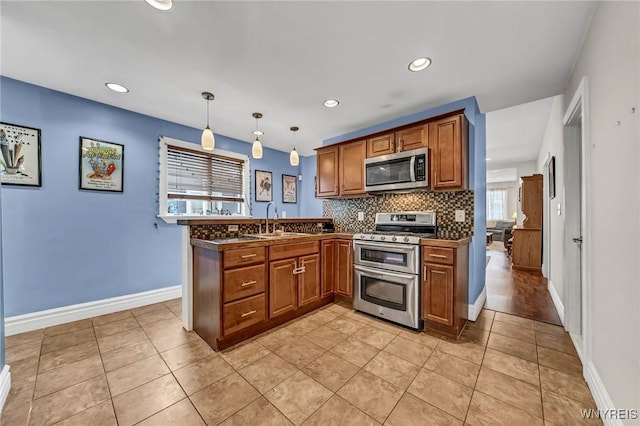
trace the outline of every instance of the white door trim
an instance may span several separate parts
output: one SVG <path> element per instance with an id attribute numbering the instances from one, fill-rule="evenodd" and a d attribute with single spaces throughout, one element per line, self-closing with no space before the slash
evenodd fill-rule
<path id="1" fill-rule="evenodd" d="M 570 102 L 563 118 L 563 125 L 567 126 L 577 114 L 581 114 L 581 176 L 582 180 L 581 191 L 581 228 L 583 241 L 582 245 L 583 261 L 581 266 L 582 286 L 582 339 L 576 336 L 578 341 L 582 341 L 582 347 L 579 352 L 584 367 L 591 362 L 591 273 L 590 269 L 591 261 L 591 216 L 590 212 L 591 200 L 590 190 L 591 186 L 591 149 L 589 127 L 590 117 L 589 113 L 588 80 L 585 75 L 581 80 L 579 85 Z"/>

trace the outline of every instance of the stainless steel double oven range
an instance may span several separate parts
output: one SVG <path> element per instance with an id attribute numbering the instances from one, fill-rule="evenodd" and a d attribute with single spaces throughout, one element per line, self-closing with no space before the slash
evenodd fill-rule
<path id="1" fill-rule="evenodd" d="M 354 309 L 416 329 L 422 328 L 420 317 L 420 287 L 421 283 L 420 270 L 420 239 L 435 236 L 437 232 L 436 215 L 434 211 L 410 212 L 376 213 L 375 231 L 371 233 L 356 234 L 353 238 L 354 252 Z"/>

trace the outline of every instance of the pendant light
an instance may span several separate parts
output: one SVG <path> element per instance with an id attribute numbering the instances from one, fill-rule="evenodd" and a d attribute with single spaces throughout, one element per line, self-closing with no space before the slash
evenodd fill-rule
<path id="1" fill-rule="evenodd" d="M 293 137 L 294 145 L 293 149 L 290 154 L 290 164 L 293 166 L 298 166 L 299 164 L 299 156 L 295 147 L 295 132 L 299 131 L 299 127 L 294 126 L 290 127 L 290 129 L 293 133 Z"/>
<path id="2" fill-rule="evenodd" d="M 213 151 L 215 146 L 215 139 L 214 135 L 209 126 L 209 103 L 214 99 L 214 95 L 209 92 L 202 92 L 202 96 L 207 102 L 207 125 L 202 134 L 201 139 L 201 145 L 204 150 Z"/>
<path id="3" fill-rule="evenodd" d="M 256 130 L 252 133 L 257 137 L 253 143 L 252 148 L 252 158 L 259 159 L 263 157 L 263 153 L 262 145 L 258 137 L 264 134 L 264 133 L 258 129 L 258 119 L 262 118 L 262 114 L 258 112 L 254 112 L 252 115 L 256 120 Z"/>

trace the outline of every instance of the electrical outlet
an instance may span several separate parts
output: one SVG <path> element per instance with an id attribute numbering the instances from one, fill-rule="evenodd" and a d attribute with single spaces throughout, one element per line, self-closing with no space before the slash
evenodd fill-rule
<path id="1" fill-rule="evenodd" d="M 281 217 L 280 215 L 281 218 L 286 218 L 287 216 L 286 211 L 283 210 L 281 213 Z"/>
<path id="2" fill-rule="evenodd" d="M 458 222 L 464 222 L 465 220 L 465 211 L 463 210 L 455 210 L 455 221 Z"/>
<path id="3" fill-rule="evenodd" d="M 231 232 L 237 232 L 239 230 L 239 226 L 237 225 L 228 225 L 228 231 Z"/>
<path id="4" fill-rule="evenodd" d="M 357 220 L 359 221 L 363 221 L 364 219 L 364 212 L 360 211 L 361 212 L 358 212 L 357 216 Z"/>

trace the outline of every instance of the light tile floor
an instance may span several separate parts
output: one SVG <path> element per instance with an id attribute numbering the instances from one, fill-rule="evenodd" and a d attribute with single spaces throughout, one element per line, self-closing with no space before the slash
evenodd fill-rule
<path id="1" fill-rule="evenodd" d="M 0 418 L 2 426 L 27 425 L 209 425 L 380 425 L 567 425 L 600 423 L 581 419 L 580 410 L 596 407 L 581 374 L 581 366 L 568 336 L 560 327 L 487 310 L 465 330 L 463 338 L 457 342 L 422 333 L 415 333 L 357 313 L 336 303 L 221 353 L 214 352 L 196 334 L 183 331 L 180 320 L 180 299 L 5 338 L 7 362 L 11 365 L 13 386 Z"/>

